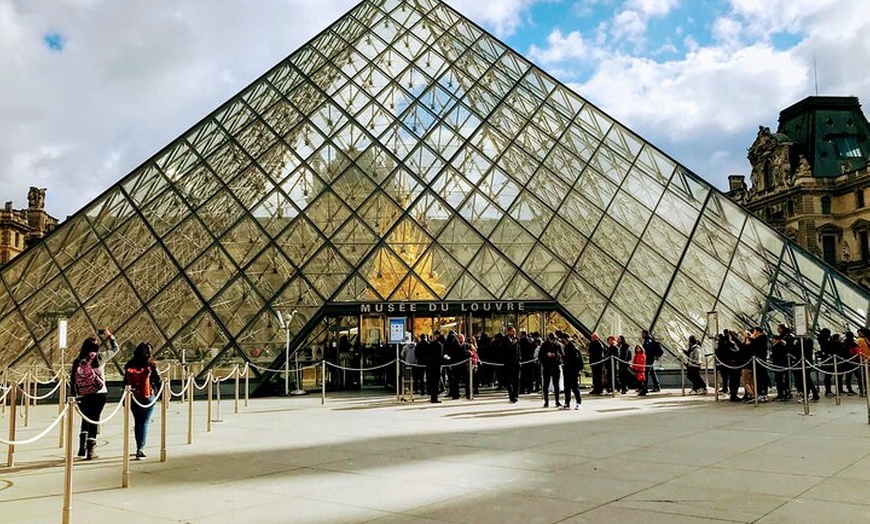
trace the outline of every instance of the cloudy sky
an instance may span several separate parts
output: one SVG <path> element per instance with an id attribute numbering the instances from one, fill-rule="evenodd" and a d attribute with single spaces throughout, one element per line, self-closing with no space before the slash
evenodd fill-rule
<path id="1" fill-rule="evenodd" d="M 47 210 L 62 220 L 83 206 L 356 4 L 355 0 L 0 0 L 0 198 L 25 208 L 28 186 L 48 187 Z M 870 37 L 870 2 L 851 0 L 448 0 L 451 4 L 637 133 L 721 189 L 725 189 L 729 173 L 749 174 L 746 152 L 760 124 L 775 128 L 779 110 L 810 95 L 854 95 L 865 105 L 870 103 Z"/>

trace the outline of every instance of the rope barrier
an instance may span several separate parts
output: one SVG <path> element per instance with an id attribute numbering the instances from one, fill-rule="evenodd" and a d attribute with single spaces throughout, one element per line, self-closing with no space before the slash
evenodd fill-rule
<path id="1" fill-rule="evenodd" d="M 208 387 L 211 382 L 212 378 L 212 374 L 213 373 L 209 372 L 204 381 L 202 386 L 201 387 L 196 383 L 195 379 L 191 378 L 192 385 L 195 389 L 199 390 L 203 390 L 207 387 Z"/>
<path id="2" fill-rule="evenodd" d="M 178 397 L 183 397 L 187 391 L 190 386 L 190 379 L 184 379 L 184 385 L 179 393 L 175 393 L 172 389 L 170 384 L 167 386 L 169 390 L 171 396 Z M 170 381 L 164 381 L 164 383 L 168 383 Z"/>
<path id="3" fill-rule="evenodd" d="M 22 391 L 23 396 L 28 399 L 35 400 L 43 400 L 51 396 L 62 386 L 63 382 L 58 382 L 52 390 L 45 394 L 41 396 L 37 395 L 30 395 L 24 388 Z M 47 384 L 51 382 L 47 382 L 43 384 Z"/>
<path id="4" fill-rule="evenodd" d="M 214 382 L 224 382 L 230 379 L 230 378 L 234 378 L 235 374 L 238 369 L 238 365 L 236 365 L 230 373 L 224 377 L 223 378 L 219 377 L 215 377 L 213 378 Z M 306 368 L 302 368 L 300 369 L 304 369 Z"/>
<path id="5" fill-rule="evenodd" d="M 162 396 L 163 391 L 166 386 L 166 382 L 165 381 L 161 383 L 161 387 L 153 397 L 151 401 L 145 404 L 141 403 L 136 399 L 134 395 L 130 395 L 130 397 L 136 405 L 144 409 L 147 409 L 152 407 L 159 401 Z"/>
<path id="6" fill-rule="evenodd" d="M 32 379 L 37 383 L 40 385 L 46 385 L 54 382 L 57 381 L 63 371 L 64 370 L 58 370 L 52 378 L 45 382 L 41 381 L 32 374 L 31 375 Z"/>
<path id="7" fill-rule="evenodd" d="M 315 368 L 320 364 L 315 363 L 310 365 L 297 368 L 294 367 L 285 369 L 283 368 L 279 369 L 275 369 L 264 367 L 258 366 L 255 364 L 250 364 L 251 367 L 255 368 L 260 371 L 265 372 L 282 373 L 295 372 L 298 370 L 303 370 L 308 369 Z M 390 362 L 395 362 L 395 358 L 394 360 Z"/>
<path id="8" fill-rule="evenodd" d="M 382 369 L 395 364 L 397 359 L 394 359 L 389 362 L 378 366 L 367 368 L 352 368 L 341 366 L 331 363 L 327 361 L 323 361 L 328 365 L 336 369 L 347 371 L 372 371 Z"/>
<path id="9" fill-rule="evenodd" d="M 759 359 L 758 362 L 761 366 L 772 371 L 777 372 L 796 371 L 801 368 L 792 368 L 788 366 L 783 367 L 774 364 L 768 361 Z"/>
<path id="10" fill-rule="evenodd" d="M 112 413 L 107 418 L 96 421 L 89 418 L 82 413 L 77 402 L 75 405 L 75 408 L 79 415 L 86 421 L 91 424 L 100 425 L 105 423 L 114 418 L 123 406 L 126 395 L 126 391 L 122 395 L 117 405 Z"/>
<path id="11" fill-rule="evenodd" d="M 594 366 L 602 364 L 606 362 L 609 362 L 610 357 L 604 357 L 604 358 L 598 361 L 588 363 L 589 366 Z"/>
<path id="12" fill-rule="evenodd" d="M 0 438 L 0 444 L 17 446 L 30 444 L 36 442 L 54 429 L 57 425 L 67 414 L 67 410 L 63 409 L 60 413 L 49 426 L 37 435 L 27 440 L 18 440 L 10 441 Z"/>
<path id="13" fill-rule="evenodd" d="M 442 367 L 446 367 L 450 368 L 465 364 L 470 360 L 467 357 L 466 359 L 456 363 L 450 364 L 442 364 Z"/>

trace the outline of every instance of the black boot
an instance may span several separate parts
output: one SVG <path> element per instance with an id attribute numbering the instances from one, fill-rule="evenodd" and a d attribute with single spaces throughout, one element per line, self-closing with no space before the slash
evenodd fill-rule
<path id="1" fill-rule="evenodd" d="M 88 438 L 86 442 L 86 460 L 91 460 L 99 458 L 95 451 L 96 443 L 96 439 L 92 439 Z"/>
<path id="2" fill-rule="evenodd" d="M 79 436 L 79 446 L 77 454 L 77 457 L 86 457 L 86 448 L 87 432 L 81 432 Z"/>

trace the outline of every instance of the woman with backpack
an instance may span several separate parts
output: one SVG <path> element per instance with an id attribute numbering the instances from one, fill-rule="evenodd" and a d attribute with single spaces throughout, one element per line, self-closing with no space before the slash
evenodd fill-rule
<path id="1" fill-rule="evenodd" d="M 136 442 L 136 459 L 146 458 L 143 449 L 146 443 L 148 427 L 154 407 L 155 394 L 160 388 L 162 383 L 161 378 L 152 357 L 152 348 L 150 344 L 142 342 L 135 349 L 132 357 L 125 365 L 124 385 L 130 386 L 133 397 L 131 408 L 134 420 L 134 434 Z"/>
<path id="2" fill-rule="evenodd" d="M 118 343 L 108 328 L 104 328 L 97 333 L 108 340 L 109 346 L 108 350 L 100 351 L 100 342 L 94 337 L 88 337 L 82 344 L 78 357 L 73 361 L 70 380 L 72 395 L 76 397 L 83 417 L 80 431 L 78 457 L 86 457 L 87 461 L 98 457 L 95 452 L 98 425 L 89 421 L 99 421 L 107 399 L 108 392 L 105 378 L 104 363 L 111 359 L 119 350 Z"/>

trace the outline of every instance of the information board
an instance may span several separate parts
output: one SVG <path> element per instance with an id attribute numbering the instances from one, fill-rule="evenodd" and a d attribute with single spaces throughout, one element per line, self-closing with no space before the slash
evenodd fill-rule
<path id="1" fill-rule="evenodd" d="M 405 335 L 406 317 L 389 317 L 389 343 L 398 344 L 405 342 Z"/>

